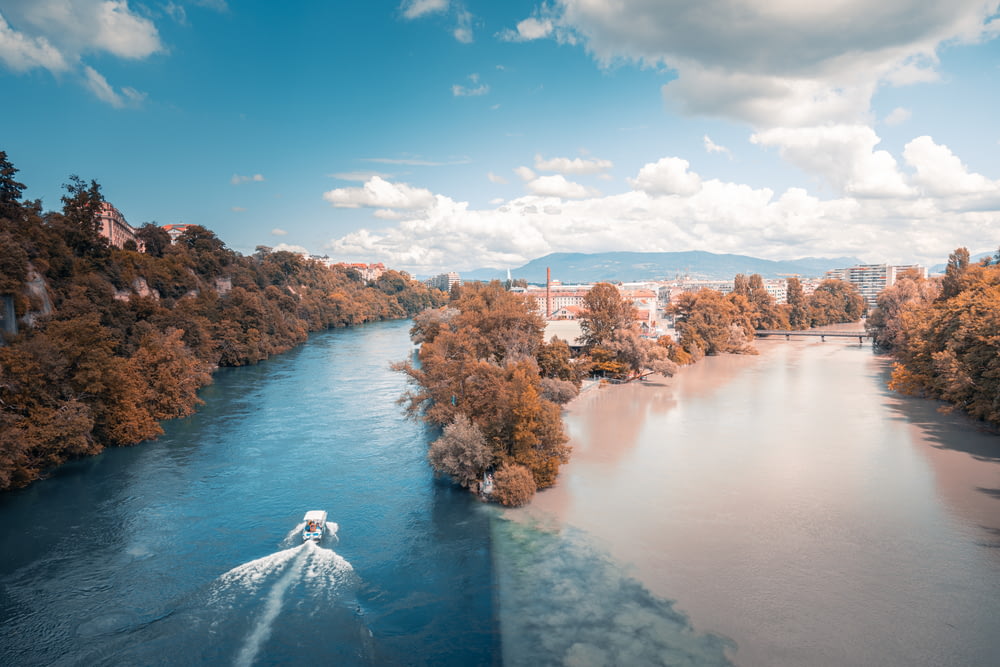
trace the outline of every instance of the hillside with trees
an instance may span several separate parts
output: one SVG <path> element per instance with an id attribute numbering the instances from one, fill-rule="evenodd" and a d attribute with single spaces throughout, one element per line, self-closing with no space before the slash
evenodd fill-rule
<path id="1" fill-rule="evenodd" d="M 13 322 L 2 319 L 7 332 L 0 343 L 0 491 L 24 486 L 65 460 L 98 453 L 106 446 L 131 445 L 163 433 L 158 421 L 192 414 L 199 402 L 198 389 L 210 382 L 215 367 L 253 364 L 303 343 L 310 332 L 384 319 L 403 318 L 443 302 L 447 296 L 410 279 L 406 274 L 389 270 L 375 281 L 365 282 L 354 270 L 327 266 L 288 252 L 269 252 L 247 257 L 231 250 L 207 228 L 192 225 L 173 244 L 165 230 L 149 222 L 137 230 L 146 252 L 111 247 L 100 234 L 97 213 L 103 201 L 99 183 L 71 177 L 65 188 L 62 211 L 43 211 L 40 201 L 21 201 L 25 186 L 16 180 L 17 171 L 0 150 L 0 304 L 12 306 Z"/>
<path id="2" fill-rule="evenodd" d="M 960 248 L 950 255 L 943 279 L 925 279 L 915 273 L 907 274 L 881 293 L 868 325 L 877 345 L 890 351 L 895 358 L 890 387 L 903 393 L 939 399 L 976 418 L 1000 426 L 1000 252 L 978 264 L 970 264 L 968 249 Z"/>

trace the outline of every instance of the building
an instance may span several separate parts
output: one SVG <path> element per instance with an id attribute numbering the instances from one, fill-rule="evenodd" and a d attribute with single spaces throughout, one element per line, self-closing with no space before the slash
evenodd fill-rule
<path id="1" fill-rule="evenodd" d="M 98 214 L 98 220 L 100 225 L 99 234 L 107 239 L 110 245 L 119 248 L 124 248 L 128 241 L 135 243 L 137 249 L 142 251 L 144 245 L 136 235 L 136 230 L 129 225 L 123 215 L 114 206 L 107 202 L 102 202 Z"/>
<path id="2" fill-rule="evenodd" d="M 445 292 L 450 292 L 452 288 L 456 284 L 460 286 L 462 283 L 460 276 L 457 272 L 449 272 L 437 275 L 427 280 L 426 284 L 432 288 L 436 288 Z"/>
<path id="3" fill-rule="evenodd" d="M 375 263 L 369 264 L 357 262 L 353 263 L 340 262 L 332 265 L 356 271 L 364 281 L 373 281 L 378 279 L 387 270 L 383 263 Z M 311 259 L 318 259 L 314 255 Z"/>
<path id="4" fill-rule="evenodd" d="M 859 290 L 869 307 L 876 307 L 879 293 L 896 282 L 897 277 L 907 271 L 916 270 L 922 278 L 927 278 L 927 268 L 917 265 L 909 265 L 895 266 L 884 264 L 873 264 L 871 265 L 863 265 L 827 271 L 825 276 L 829 279 L 837 279 L 854 284 Z"/>
<path id="5" fill-rule="evenodd" d="M 171 243 L 174 243 L 180 236 L 184 232 L 191 226 L 190 224 L 179 223 L 177 224 L 168 224 L 160 226 L 167 232 L 170 237 Z"/>

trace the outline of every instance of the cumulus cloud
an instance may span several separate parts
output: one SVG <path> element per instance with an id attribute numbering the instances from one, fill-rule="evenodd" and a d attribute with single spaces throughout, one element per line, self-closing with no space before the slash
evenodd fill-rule
<path id="1" fill-rule="evenodd" d="M 322 197 L 337 208 L 354 208 L 367 207 L 385 209 L 418 209 L 432 207 L 435 202 L 435 197 L 429 190 L 412 187 L 406 184 L 390 182 L 380 177 L 376 176 L 368 180 L 362 187 L 340 188 L 325 192 Z"/>
<path id="2" fill-rule="evenodd" d="M 234 173 L 230 180 L 232 185 L 239 185 L 250 182 L 262 182 L 266 179 L 259 173 L 251 175 L 242 175 Z"/>
<path id="3" fill-rule="evenodd" d="M 279 228 L 275 228 L 270 231 L 271 235 L 276 236 L 284 236 L 288 234 L 289 233 L 285 230 Z"/>
<path id="4" fill-rule="evenodd" d="M 899 85 L 935 79 L 938 49 L 942 43 L 977 40 L 995 36 L 997 23 L 989 24 L 997 3 L 978 0 L 955 0 L 949 3 L 930 3 L 913 0 L 885 0 L 879 3 L 847 2 L 808 4 L 789 2 L 748 3 L 743 0 L 707 0 L 697 3 L 681 0 L 560 0 L 552 18 L 553 28 L 540 36 L 566 31 L 574 34 L 600 63 L 607 65 L 619 60 L 672 68 L 677 77 L 662 88 L 667 101 L 686 113 L 733 118 L 751 123 L 759 128 L 860 122 L 869 108 L 871 98 L 880 83 Z"/>
<path id="5" fill-rule="evenodd" d="M 661 158 L 658 162 L 644 165 L 635 179 L 630 179 L 633 188 L 654 195 L 673 195 L 688 196 L 697 193 L 701 188 L 701 180 L 698 174 L 689 171 L 689 164 L 687 160 L 675 157 Z"/>
<path id="6" fill-rule="evenodd" d="M 530 41 L 544 38 L 550 36 L 554 31 L 554 25 L 551 19 L 545 18 L 543 19 L 532 17 L 520 21 L 517 25 L 515 29 L 506 29 L 497 35 L 501 40 L 511 42 L 519 42 Z"/>
<path id="7" fill-rule="evenodd" d="M 534 165 L 536 170 L 556 172 L 566 174 L 594 174 L 603 172 L 613 167 L 613 163 L 607 160 L 595 158 L 590 159 L 557 157 L 545 160 L 541 155 L 536 155 Z"/>
<path id="8" fill-rule="evenodd" d="M 765 146 L 778 146 L 781 156 L 805 170 L 818 175 L 839 193 L 859 197 L 910 197 L 917 193 L 906 183 L 895 159 L 888 151 L 873 149 L 881 140 L 870 127 L 861 125 L 837 125 L 833 126 L 798 128 L 777 128 L 754 134 L 750 141 Z"/>
<path id="9" fill-rule="evenodd" d="M 509 182 L 505 178 L 490 171 L 487 175 L 488 180 L 494 183 L 499 184 L 506 184 Z"/>
<path id="10" fill-rule="evenodd" d="M 531 168 L 521 168 L 529 194 L 510 200 L 495 200 L 484 210 L 424 190 L 426 206 L 384 227 L 361 229 L 328 242 L 330 254 L 346 257 L 366 256 L 415 273 L 436 273 L 445 268 L 460 270 L 518 265 L 551 252 L 712 250 L 778 259 L 806 256 L 855 256 L 864 261 L 933 264 L 941 262 L 951 248 L 973 245 L 987 247 L 996 240 L 996 219 L 1000 208 L 1000 183 L 971 172 L 951 150 L 927 137 L 914 138 L 902 152 L 907 172 L 901 172 L 893 155 L 873 149 L 879 139 L 856 127 L 834 129 L 828 137 L 812 135 L 760 136 L 760 141 L 794 153 L 801 161 L 814 144 L 826 142 L 841 146 L 841 157 L 851 164 L 839 172 L 829 165 L 819 165 L 842 185 L 833 195 L 823 198 L 797 187 L 781 192 L 701 176 L 691 171 L 688 160 L 672 155 L 641 166 L 630 181 L 633 189 L 621 193 L 577 198 L 568 180 L 545 192 Z"/>
<path id="11" fill-rule="evenodd" d="M 529 191 L 536 195 L 548 197 L 555 197 L 569 199 L 579 199 L 599 195 L 597 191 L 568 180 L 561 174 L 542 176 L 528 182 L 526 186 Z"/>
<path id="12" fill-rule="evenodd" d="M 77 0 L 71 3 L 63 0 L 23 0 L 8 3 L 0 19 L 0 62 L 13 71 L 20 72 L 41 68 L 57 74 L 69 71 L 76 71 L 82 84 L 101 100 L 118 108 L 137 105 L 145 95 L 130 87 L 114 88 L 103 75 L 83 61 L 84 55 L 95 54 L 135 60 L 144 58 L 163 50 L 158 31 L 152 20 L 133 11 L 125 0 Z"/>
<path id="13" fill-rule="evenodd" d="M 1000 195 L 1000 182 L 992 181 L 977 173 L 970 173 L 967 168 L 955 154 L 946 146 L 938 144 L 929 136 L 921 136 L 911 141 L 905 146 L 903 154 L 904 160 L 916 170 L 914 181 L 923 194 L 938 197 L 945 197 L 957 195 Z"/>

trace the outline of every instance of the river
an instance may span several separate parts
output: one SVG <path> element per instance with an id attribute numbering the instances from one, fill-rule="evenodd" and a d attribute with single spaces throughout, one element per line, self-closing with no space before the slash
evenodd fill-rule
<path id="1" fill-rule="evenodd" d="M 991 665 L 1000 649 L 1000 437 L 961 416 L 939 414 L 933 402 L 898 397 L 885 388 L 887 361 L 864 347 L 837 342 L 768 342 L 759 356 L 709 358 L 669 379 L 586 391 L 565 415 L 575 452 L 555 488 L 540 493 L 526 510 L 502 510 L 484 505 L 432 475 L 424 457 L 431 433 L 404 418 L 396 401 L 406 382 L 387 365 L 411 354 L 407 322 L 387 322 L 314 335 L 305 346 L 257 366 L 219 371 L 197 415 L 170 423 L 159 440 L 63 466 L 48 479 L 0 499 L 0 665 L 224 664 L 508 665 Z M 307 509 L 327 509 L 333 533 L 320 543 L 302 545 L 296 534 Z"/>

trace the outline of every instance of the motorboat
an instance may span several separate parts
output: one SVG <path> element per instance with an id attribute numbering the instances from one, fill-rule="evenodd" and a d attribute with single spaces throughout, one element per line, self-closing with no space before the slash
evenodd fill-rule
<path id="1" fill-rule="evenodd" d="M 304 518 L 305 524 L 302 535 L 304 541 L 312 540 L 317 541 L 322 539 L 326 530 L 327 516 L 327 512 L 322 510 L 313 510 L 306 512 Z"/>

